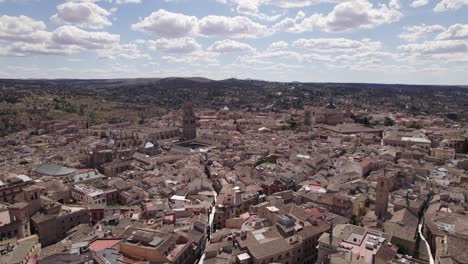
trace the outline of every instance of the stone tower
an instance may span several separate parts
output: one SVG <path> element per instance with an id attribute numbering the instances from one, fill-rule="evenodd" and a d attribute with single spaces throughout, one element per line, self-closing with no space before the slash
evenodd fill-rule
<path id="1" fill-rule="evenodd" d="M 195 113 L 193 108 L 193 104 L 190 102 L 185 102 L 182 107 L 183 113 L 183 139 L 186 140 L 192 140 L 196 138 L 196 122 Z"/>
<path id="2" fill-rule="evenodd" d="M 308 108 L 306 108 L 304 114 L 304 125 L 307 126 L 311 126 L 312 122 L 311 117 L 312 119 L 311 114 L 311 110 Z"/>
<path id="3" fill-rule="evenodd" d="M 385 174 L 378 178 L 376 190 L 375 212 L 375 214 L 379 220 L 384 220 L 387 213 L 389 196 L 389 181 Z"/>

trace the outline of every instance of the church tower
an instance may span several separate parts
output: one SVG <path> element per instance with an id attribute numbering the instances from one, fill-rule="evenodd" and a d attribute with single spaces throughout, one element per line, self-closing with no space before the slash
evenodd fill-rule
<path id="1" fill-rule="evenodd" d="M 375 212 L 375 214 L 379 220 L 384 220 L 385 217 L 387 213 L 389 196 L 389 181 L 387 177 L 386 177 L 384 172 L 384 175 L 383 175 L 378 178 L 376 190 Z"/>
<path id="2" fill-rule="evenodd" d="M 311 110 L 308 108 L 306 108 L 304 114 L 304 126 L 308 126 L 307 127 L 311 126 L 312 122 Z"/>
<path id="3" fill-rule="evenodd" d="M 196 122 L 195 113 L 193 108 L 193 104 L 191 102 L 187 102 L 185 103 L 184 103 L 182 108 L 183 112 L 183 139 L 186 140 L 192 140 L 196 138 Z"/>

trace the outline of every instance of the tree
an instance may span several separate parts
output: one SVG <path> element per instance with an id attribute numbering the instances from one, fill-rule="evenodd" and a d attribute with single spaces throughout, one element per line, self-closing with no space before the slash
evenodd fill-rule
<path id="1" fill-rule="evenodd" d="M 272 157 L 263 157 L 259 159 L 258 159 L 255 165 L 256 166 L 257 166 L 264 163 L 269 163 L 274 164 L 276 163 L 276 159 Z"/>
<path id="2" fill-rule="evenodd" d="M 408 251 L 402 244 L 398 243 L 396 243 L 397 248 L 398 246 L 398 251 L 396 251 L 400 254 L 405 255 L 409 252 Z"/>
<path id="3" fill-rule="evenodd" d="M 366 117 L 364 117 L 362 121 L 362 124 L 365 126 L 370 126 L 370 123 L 368 118 Z"/>
<path id="4" fill-rule="evenodd" d="M 395 122 L 389 117 L 385 117 L 384 124 L 386 126 L 391 126 L 395 125 Z"/>
<path id="5" fill-rule="evenodd" d="M 467 152 L 468 154 L 468 138 L 465 138 L 463 145 L 463 149 L 462 152 L 466 154 Z"/>
<path id="6" fill-rule="evenodd" d="M 458 120 L 458 114 L 454 113 L 449 113 L 446 115 L 448 119 L 453 120 Z"/>

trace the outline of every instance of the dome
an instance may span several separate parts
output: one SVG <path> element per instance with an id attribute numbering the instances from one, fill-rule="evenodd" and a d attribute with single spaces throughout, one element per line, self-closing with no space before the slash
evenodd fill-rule
<path id="1" fill-rule="evenodd" d="M 332 102 L 330 102 L 326 107 L 326 109 L 336 109 L 337 108 L 336 105 Z"/>

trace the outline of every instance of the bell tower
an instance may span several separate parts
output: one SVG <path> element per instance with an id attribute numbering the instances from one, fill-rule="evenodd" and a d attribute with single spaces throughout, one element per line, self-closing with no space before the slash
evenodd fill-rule
<path id="1" fill-rule="evenodd" d="M 375 214 L 379 220 L 384 220 L 387 213 L 388 208 L 389 192 L 389 181 L 387 177 L 386 177 L 384 172 L 384 175 L 383 175 L 378 178 L 376 190 L 375 212 Z"/>
<path id="2" fill-rule="evenodd" d="M 308 108 L 306 108 L 304 112 L 304 126 L 308 126 L 307 127 L 311 126 L 312 122 L 312 117 L 311 110 Z"/>
<path id="3" fill-rule="evenodd" d="M 186 140 L 192 140 L 196 138 L 196 122 L 195 113 L 193 107 L 193 103 L 191 102 L 187 102 L 182 105 L 183 114 L 183 139 Z"/>

